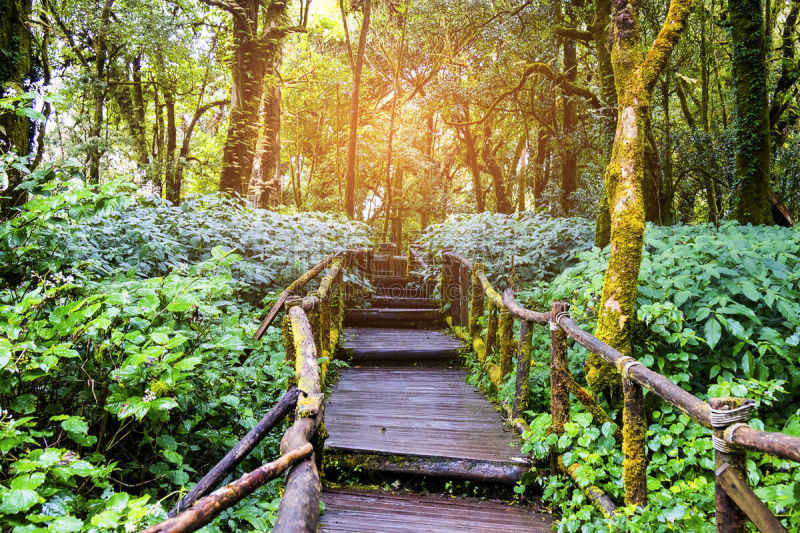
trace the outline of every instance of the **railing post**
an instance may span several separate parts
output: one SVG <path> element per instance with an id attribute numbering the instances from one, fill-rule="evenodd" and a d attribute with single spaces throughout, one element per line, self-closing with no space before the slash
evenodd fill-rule
<path id="1" fill-rule="evenodd" d="M 441 310 L 444 314 L 446 305 L 449 301 L 449 296 L 448 289 L 450 285 L 450 277 L 449 266 L 450 260 L 445 256 L 443 251 L 442 257 L 441 278 Z"/>
<path id="2" fill-rule="evenodd" d="M 569 419 L 569 392 L 562 372 L 568 372 L 567 357 L 567 338 L 566 334 L 557 322 L 558 315 L 567 312 L 569 306 L 563 302 L 553 302 L 552 307 L 552 317 L 549 324 L 551 336 L 550 380 L 551 388 L 551 424 L 550 431 L 559 436 L 564 433 L 564 425 Z M 551 474 L 555 475 L 558 471 L 557 456 L 554 452 L 551 456 Z"/>
<path id="3" fill-rule="evenodd" d="M 470 271 L 466 266 L 459 264 L 459 274 L 460 322 L 460 326 L 467 328 L 469 324 L 469 298 L 470 276 Z"/>
<path id="4" fill-rule="evenodd" d="M 725 432 L 731 432 L 738 424 L 746 423 L 749 418 L 754 403 L 750 400 L 738 398 L 710 398 L 709 403 L 711 415 L 711 423 L 715 432 L 712 438 L 715 451 L 715 470 L 720 469 L 725 463 L 746 480 L 746 453 L 725 441 Z M 748 530 L 746 516 L 731 498 L 727 494 L 719 482 L 715 473 L 715 504 L 717 531 L 721 533 L 742 533 Z"/>
<path id="5" fill-rule="evenodd" d="M 501 373 L 501 379 L 511 371 L 512 363 L 513 341 L 513 316 L 505 307 L 501 307 L 499 315 L 500 357 L 499 365 Z"/>
<path id="6" fill-rule="evenodd" d="M 630 357 L 624 357 L 618 363 L 618 369 L 622 377 L 623 401 L 623 441 L 622 445 L 624 456 L 623 473 L 625 484 L 625 505 L 647 505 L 647 485 L 646 481 L 647 469 L 646 441 L 647 425 L 644 407 L 643 391 L 640 385 L 629 379 L 628 368 L 633 365 L 641 363 Z"/>
<path id="7" fill-rule="evenodd" d="M 473 264 L 472 279 L 472 288 L 469 323 L 470 336 L 473 338 L 479 336 L 481 328 L 479 319 L 483 316 L 484 308 L 484 297 L 482 284 L 477 273 L 483 269 L 483 265 L 479 263 Z"/>
<path id="8" fill-rule="evenodd" d="M 285 352 L 285 360 L 288 367 L 292 369 L 291 375 L 288 380 L 287 390 L 296 384 L 295 372 L 294 372 L 296 357 L 290 319 L 288 315 L 288 300 L 287 302 L 287 312 L 283 317 L 281 323 L 281 328 L 284 340 Z"/>
<path id="9" fill-rule="evenodd" d="M 449 271 L 448 276 L 449 280 L 448 291 L 448 297 L 451 305 L 450 310 L 451 320 L 453 326 L 460 326 L 461 313 L 460 308 L 461 302 L 460 293 L 461 295 L 460 284 L 460 263 L 453 259 L 448 266 Z"/>
<path id="10" fill-rule="evenodd" d="M 488 313 L 487 328 L 486 345 L 485 358 L 489 358 L 497 343 L 498 319 L 498 312 L 495 303 L 490 299 L 488 303 Z"/>
<path id="11" fill-rule="evenodd" d="M 519 346 L 517 356 L 517 365 L 514 404 L 512 410 L 512 418 L 519 418 L 529 408 L 530 384 L 530 375 L 531 357 L 532 337 L 531 322 L 524 320 L 521 323 Z"/>

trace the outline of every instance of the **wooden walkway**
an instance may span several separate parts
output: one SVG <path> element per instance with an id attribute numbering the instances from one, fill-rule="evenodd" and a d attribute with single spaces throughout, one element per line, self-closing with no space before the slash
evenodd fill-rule
<path id="1" fill-rule="evenodd" d="M 326 507 L 321 519 L 320 531 L 330 533 L 399 533 L 422 532 L 440 533 L 473 532 L 510 533 L 551 532 L 554 521 L 551 515 L 535 512 L 523 507 L 469 498 L 455 498 L 439 495 L 413 496 L 343 490 L 326 490 L 322 495 Z"/>
<path id="2" fill-rule="evenodd" d="M 343 371 L 326 402 L 325 425 L 329 435 L 325 443 L 324 461 L 341 469 L 350 467 L 387 474 L 415 474 L 433 478 L 469 480 L 513 485 L 531 466 L 520 449 L 521 443 L 515 432 L 505 426 L 499 412 L 473 387 L 466 383 L 466 372 L 457 365 L 462 343 L 438 329 L 441 317 L 431 302 L 413 294 L 405 303 L 403 297 L 377 297 L 372 303 L 386 306 L 347 312 L 342 350 L 351 360 L 351 367 Z M 523 507 L 474 499 L 328 489 L 322 494 L 327 509 L 321 517 L 320 531 L 339 532 L 469 532 L 476 531 L 531 532 L 550 531 L 553 517 Z"/>

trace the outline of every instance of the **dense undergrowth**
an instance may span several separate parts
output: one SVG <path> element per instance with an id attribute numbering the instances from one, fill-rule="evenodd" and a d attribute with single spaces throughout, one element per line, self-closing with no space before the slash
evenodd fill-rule
<path id="1" fill-rule="evenodd" d="M 594 225 L 584 218 L 555 218 L 539 213 L 525 212 L 508 215 L 487 212 L 473 215 L 466 214 L 452 215 L 444 222 L 430 226 L 419 240 L 429 255 L 438 257 L 443 249 L 449 248 L 474 261 L 483 262 L 488 278 L 500 289 L 520 281 L 549 280 L 573 263 L 577 252 L 591 248 L 594 234 Z"/>
<path id="2" fill-rule="evenodd" d="M 663 227 L 648 226 L 640 280 L 635 341 L 637 358 L 703 399 L 717 395 L 754 398 L 758 406 L 751 426 L 800 436 L 800 290 L 800 233 L 797 229 L 743 226 L 727 223 L 717 228 L 711 225 Z M 560 476 L 540 479 L 545 499 L 564 516 L 558 527 L 562 531 L 714 531 L 714 461 L 710 433 L 650 393 L 645 395 L 649 424 L 647 437 L 649 506 L 641 510 L 626 509 L 625 516 L 614 521 L 605 520 L 573 483 Z M 566 465 L 577 463 L 581 483 L 599 486 L 618 503 L 623 502 L 621 443 L 614 440 L 614 424 L 598 424 L 578 405 L 573 405 L 571 420 L 561 438 L 549 434 L 549 329 L 536 327 L 534 331 L 534 364 L 531 374 L 532 408 L 528 415 L 532 430 L 526 437 L 525 450 L 544 460 L 552 450 L 562 454 Z M 608 251 L 591 248 L 559 263 L 572 265 L 553 278 L 537 273 L 518 280 L 524 289 L 516 296 L 531 309 L 548 310 L 553 300 L 569 301 L 574 318 L 588 331 L 593 331 Z M 791 531 L 800 527 L 800 466 L 761 454 L 748 454 L 748 480 Z M 443 233 L 457 239 L 452 245 L 460 250 L 495 250 L 498 257 L 506 242 L 469 242 L 473 235 L 448 231 Z M 569 351 L 570 370 L 582 382 L 586 350 L 573 342 Z M 515 241 L 513 250 L 541 249 L 553 241 L 547 229 L 541 243 L 533 232 L 523 245 Z M 497 394 L 507 404 L 512 400 L 514 375 Z M 487 388 L 488 381 L 473 360 L 472 381 Z M 515 261 L 505 256 L 491 263 L 498 269 Z M 542 252 L 546 257 L 569 255 L 569 251 Z M 611 408 L 612 418 L 620 414 Z"/>
<path id="3" fill-rule="evenodd" d="M 285 390 L 288 376 L 279 330 L 272 328 L 261 342 L 251 340 L 261 315 L 263 290 L 278 288 L 337 246 L 363 245 L 367 234 L 363 226 L 333 215 L 307 214 L 301 217 L 245 209 L 221 196 L 192 199 L 180 208 L 147 198 L 130 198 L 125 184 L 111 183 L 95 188 L 85 187 L 65 166 L 42 169 L 27 184 L 36 193 L 16 217 L 0 225 L 0 513 L 1 529 L 21 532 L 132 531 L 164 518 L 166 509 L 249 429 Z M 281 493 L 281 480 L 264 487 L 243 503 L 221 514 L 207 530 L 269 530 Z M 239 473 L 276 457 L 281 430 L 274 431 L 240 467 Z"/>

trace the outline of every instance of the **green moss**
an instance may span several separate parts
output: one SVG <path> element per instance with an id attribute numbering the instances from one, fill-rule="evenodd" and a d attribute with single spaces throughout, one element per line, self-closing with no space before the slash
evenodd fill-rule
<path id="1" fill-rule="evenodd" d="M 512 357 L 515 347 L 513 336 L 513 317 L 507 309 L 503 308 L 500 311 L 499 323 L 500 361 L 500 370 L 503 377 L 511 371 L 512 361 Z"/>

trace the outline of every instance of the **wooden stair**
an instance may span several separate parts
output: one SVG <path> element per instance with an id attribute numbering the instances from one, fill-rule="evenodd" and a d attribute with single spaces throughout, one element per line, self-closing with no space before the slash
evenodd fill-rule
<path id="1" fill-rule="evenodd" d="M 521 442 L 516 433 L 505 425 L 499 412 L 473 387 L 466 383 L 466 371 L 457 365 L 463 345 L 446 331 L 436 329 L 443 324 L 438 302 L 430 298 L 432 287 L 403 276 L 385 276 L 375 279 L 376 293 L 370 300 L 374 308 L 352 309 L 346 313 L 341 350 L 352 366 L 342 370 L 325 406 L 325 425 L 328 435 L 323 456 L 324 469 L 350 470 L 375 473 L 381 476 L 420 476 L 424 479 L 463 480 L 512 486 L 530 469 L 530 461 L 521 451 Z M 532 532 L 550 531 L 554 522 L 552 516 L 523 507 L 478 499 L 327 488 L 322 494 L 326 512 L 321 516 L 320 531 L 357 533 L 376 532 L 472 532 L 477 531 Z"/>

